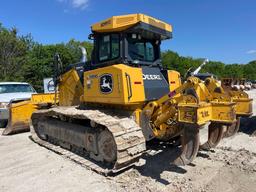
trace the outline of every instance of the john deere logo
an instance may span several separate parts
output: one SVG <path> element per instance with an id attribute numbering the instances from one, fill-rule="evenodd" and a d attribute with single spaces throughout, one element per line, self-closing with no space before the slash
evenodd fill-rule
<path id="1" fill-rule="evenodd" d="M 111 20 L 106 20 L 108 21 L 105 21 L 101 23 L 101 27 L 103 27 L 107 25 L 111 24 Z"/>
<path id="2" fill-rule="evenodd" d="M 101 76 L 100 79 L 100 89 L 102 93 L 107 94 L 111 93 L 113 89 L 113 82 L 112 75 L 110 74 L 105 74 Z"/>

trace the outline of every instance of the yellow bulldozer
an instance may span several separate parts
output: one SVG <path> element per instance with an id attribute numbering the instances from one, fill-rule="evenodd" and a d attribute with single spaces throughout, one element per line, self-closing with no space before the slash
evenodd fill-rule
<path id="1" fill-rule="evenodd" d="M 33 140 L 39 144 L 98 172 L 106 174 L 119 171 L 129 167 L 139 160 L 143 153 L 148 149 L 147 142 L 163 142 L 180 141 L 180 152 L 173 163 L 180 165 L 186 165 L 193 161 L 198 151 L 200 143 L 199 134 L 200 130 L 207 124 L 209 125 L 208 143 L 215 147 L 223 135 L 223 126 L 231 126 L 237 123 L 236 114 L 237 103 L 231 97 L 219 96 L 217 89 L 213 89 L 207 82 L 195 77 L 190 77 L 182 84 L 179 72 L 162 68 L 160 46 L 162 41 L 172 37 L 172 26 L 155 18 L 142 14 L 130 14 L 132 15 L 115 16 L 92 25 L 92 33 L 88 36 L 94 43 L 94 48 L 91 56 L 92 60 L 75 64 L 64 70 L 58 64 L 60 60 L 56 59 L 56 65 L 59 72 L 55 79 L 55 84 L 59 87 L 54 97 L 58 96 L 58 104 L 46 109 L 40 108 L 32 113 L 30 128 Z M 251 102 L 247 101 L 246 105 L 250 106 Z M 213 86 L 213 80 L 209 78 Z"/>

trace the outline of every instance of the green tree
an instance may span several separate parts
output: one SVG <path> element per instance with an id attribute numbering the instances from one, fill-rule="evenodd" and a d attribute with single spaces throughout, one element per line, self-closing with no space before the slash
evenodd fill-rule
<path id="1" fill-rule="evenodd" d="M 202 72 L 207 72 L 212 73 L 219 77 L 222 77 L 224 74 L 225 68 L 225 64 L 221 62 L 217 62 L 211 61 L 205 65 L 202 70 Z"/>
<path id="2" fill-rule="evenodd" d="M 244 77 L 250 80 L 256 80 L 256 61 L 251 61 L 253 62 L 250 62 L 247 64 L 243 66 L 244 72 Z"/>
<path id="3" fill-rule="evenodd" d="M 229 64 L 231 65 L 225 65 L 225 69 L 224 72 L 223 77 L 238 78 L 243 78 L 244 76 L 243 67 L 246 65 L 233 64 Z"/>
<path id="4" fill-rule="evenodd" d="M 85 47 L 88 51 L 88 56 L 90 59 L 90 54 L 92 49 L 92 45 L 87 42 L 82 42 L 76 41 L 72 39 L 68 43 L 64 43 L 52 45 L 48 45 L 36 44 L 27 55 L 27 63 L 23 66 L 22 71 L 22 75 L 24 79 L 32 84 L 39 92 L 43 92 L 43 79 L 48 77 L 52 77 L 54 72 L 54 56 L 57 52 L 60 56 L 63 64 L 64 70 L 68 65 L 79 62 L 82 55 L 81 51 L 79 47 L 80 45 Z"/>
<path id="5" fill-rule="evenodd" d="M 0 74 L 1 72 L 0 80 L 3 81 L 20 80 L 22 79 L 21 74 L 19 69 L 25 64 L 26 60 L 26 56 L 29 51 L 30 50 L 33 43 L 33 39 L 32 39 L 31 35 L 21 36 L 18 35 L 18 30 L 15 28 L 7 29 L 0 24 Z"/>

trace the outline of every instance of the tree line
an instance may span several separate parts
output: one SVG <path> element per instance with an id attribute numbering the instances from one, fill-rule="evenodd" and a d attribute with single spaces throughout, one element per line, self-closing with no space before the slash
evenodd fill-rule
<path id="1" fill-rule="evenodd" d="M 44 45 L 33 40 L 32 34 L 23 35 L 19 35 L 17 28 L 11 28 L 9 29 L 5 27 L 0 23 L 0 81 L 23 81 L 31 83 L 38 92 L 43 91 L 43 80 L 44 78 L 53 76 L 53 67 L 54 61 L 53 57 L 56 52 L 60 54 L 64 67 L 72 63 L 75 63 L 79 61 L 81 57 L 81 52 L 79 48 L 80 45 L 86 48 L 89 60 L 93 47 L 92 43 L 85 41 L 79 41 L 72 39 L 66 43 L 61 43 Z M 202 72 L 209 72 L 221 77 L 235 77 L 239 78 L 243 77 L 254 80 L 256 79 L 256 61 L 253 61 L 247 64 L 225 64 L 221 62 L 210 61 L 202 70 Z M 162 59 L 163 65 L 171 69 L 179 71 L 183 77 L 189 68 L 197 68 L 202 63 L 202 59 L 197 59 L 190 57 L 184 57 L 170 50 L 162 52 Z"/>
<path id="2" fill-rule="evenodd" d="M 206 72 L 215 74 L 216 76 L 220 78 L 224 77 L 237 78 L 245 78 L 248 80 L 256 80 L 256 60 L 250 62 L 246 64 L 226 64 L 222 62 L 216 61 L 210 61 L 204 66 L 200 72 L 205 73 L 207 73 Z M 162 59 L 163 65 L 171 69 L 174 69 L 178 71 L 184 76 L 186 73 L 190 68 L 195 69 L 202 63 L 204 59 L 197 59 L 190 57 L 185 57 L 181 56 L 177 53 L 170 50 L 162 52 Z"/>

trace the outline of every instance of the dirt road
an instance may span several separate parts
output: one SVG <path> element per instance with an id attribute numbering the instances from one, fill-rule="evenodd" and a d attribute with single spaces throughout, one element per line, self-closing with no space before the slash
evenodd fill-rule
<path id="1" fill-rule="evenodd" d="M 245 133 L 240 133 L 232 138 L 224 139 L 219 146 L 219 147 L 209 152 L 200 151 L 195 161 L 190 165 L 183 167 L 178 167 L 171 165 L 172 157 L 172 148 L 162 151 L 153 151 L 143 157 L 137 166 L 122 173 L 114 177 L 106 177 L 99 175 L 68 160 L 34 143 L 29 139 L 30 133 L 25 133 L 6 137 L 0 135 L 0 192 L 15 192 L 19 191 L 26 192 L 46 192 L 51 191 L 60 192 L 94 191 L 98 192 L 102 191 L 106 192 L 111 191 L 133 191 L 137 192 L 144 191 L 151 191 L 155 192 L 162 191 L 183 191 L 187 192 L 194 191 L 221 192 L 245 191 L 256 192 L 256 137 Z M 255 130 L 255 119 L 252 119 L 248 125 L 248 120 L 244 121 L 248 129 L 246 130 Z M 249 94 L 256 98 L 256 91 L 253 91 Z M 254 111 L 256 111 L 256 106 L 254 102 Z"/>

